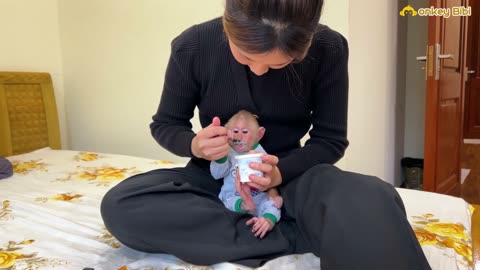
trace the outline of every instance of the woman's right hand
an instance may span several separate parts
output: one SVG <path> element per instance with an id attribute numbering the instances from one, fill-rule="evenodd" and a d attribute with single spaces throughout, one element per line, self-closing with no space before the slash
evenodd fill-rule
<path id="1" fill-rule="evenodd" d="M 202 158 L 211 161 L 220 159 L 224 157 L 229 153 L 228 136 L 228 132 L 226 128 L 221 125 L 219 117 L 214 117 L 211 124 L 199 131 L 193 139 L 191 145 L 191 149 L 194 156 L 198 158 Z"/>

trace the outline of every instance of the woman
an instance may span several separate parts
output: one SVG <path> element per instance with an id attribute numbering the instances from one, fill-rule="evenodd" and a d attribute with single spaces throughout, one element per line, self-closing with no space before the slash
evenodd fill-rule
<path id="1" fill-rule="evenodd" d="M 256 267 L 268 260 L 287 254 L 312 252 L 321 258 L 321 269 L 431 269 L 406 218 L 402 200 L 391 185 L 373 177 L 342 171 L 332 165 L 342 157 L 348 144 L 346 137 L 348 84 L 348 45 L 341 35 L 325 26 L 318 25 L 323 2 L 318 0 L 227 0 L 224 17 L 190 27 L 174 40 L 160 104 L 151 124 L 152 135 L 160 145 L 177 155 L 192 158 L 185 168 L 156 170 L 129 178 L 110 190 L 103 200 L 101 210 L 106 227 L 118 240 L 130 247 L 144 252 L 172 254 L 188 262 L 205 265 L 228 261 Z M 209 172 L 209 162 L 223 157 L 228 153 L 227 130 L 221 125 L 241 108 L 259 115 L 259 123 L 268 130 L 261 142 L 267 153 L 260 163 L 252 163 L 250 167 L 264 172 L 264 177 L 251 175 L 249 185 L 238 185 L 237 190 L 246 202 L 250 202 L 249 187 L 265 190 L 277 186 L 284 199 L 281 222 L 263 239 L 256 238 L 245 223 L 251 216 L 227 210 L 218 198 L 221 183 L 215 182 Z M 199 116 L 203 129 L 195 135 L 190 122 L 196 106 L 199 110 Z M 302 148 L 299 141 L 309 130 L 309 139 Z"/>

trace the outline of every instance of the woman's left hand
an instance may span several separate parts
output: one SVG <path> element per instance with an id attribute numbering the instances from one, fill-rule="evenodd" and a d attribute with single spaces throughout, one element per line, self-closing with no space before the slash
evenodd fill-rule
<path id="1" fill-rule="evenodd" d="M 249 178 L 251 182 L 246 182 L 250 186 L 256 188 L 262 191 L 265 191 L 270 188 L 278 186 L 282 183 L 282 177 L 280 171 L 277 166 L 279 160 L 277 156 L 266 154 L 262 155 L 262 163 L 252 162 L 250 164 L 250 168 L 263 172 L 263 176 L 259 176 L 251 174 Z M 255 153 L 255 151 L 251 151 L 248 153 Z"/>

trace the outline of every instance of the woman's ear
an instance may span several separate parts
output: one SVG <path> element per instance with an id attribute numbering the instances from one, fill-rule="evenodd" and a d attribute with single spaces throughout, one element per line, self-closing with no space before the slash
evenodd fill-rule
<path id="1" fill-rule="evenodd" d="M 264 136 L 265 132 L 265 128 L 263 127 L 259 127 L 258 133 L 257 136 L 257 141 L 260 141 L 263 136 Z"/>

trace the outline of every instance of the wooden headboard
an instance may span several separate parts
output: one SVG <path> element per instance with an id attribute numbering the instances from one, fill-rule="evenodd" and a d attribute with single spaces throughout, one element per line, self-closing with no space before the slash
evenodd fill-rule
<path id="1" fill-rule="evenodd" d="M 20 154 L 46 147 L 57 149 L 61 148 L 59 125 L 56 104 L 51 76 L 47 73 L 15 72 L 0 72 L 0 156 L 8 156 Z"/>

